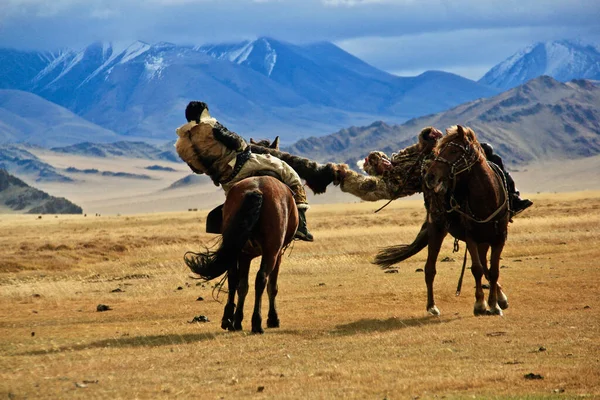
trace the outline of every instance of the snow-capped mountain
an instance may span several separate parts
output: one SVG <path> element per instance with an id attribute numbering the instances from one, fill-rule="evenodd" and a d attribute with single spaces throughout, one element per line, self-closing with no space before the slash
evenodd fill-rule
<path id="1" fill-rule="evenodd" d="M 374 68 L 330 43 L 295 45 L 268 38 L 260 38 L 253 41 L 231 44 L 193 47 L 164 43 L 150 44 L 139 42 L 126 46 L 104 43 L 95 43 L 79 51 L 67 50 L 38 56 L 37 71 L 21 74 L 18 62 L 8 62 L 6 73 L 14 77 L 7 81 L 7 87 L 29 91 L 69 109 L 89 121 L 120 134 L 159 139 L 173 139 L 175 128 L 184 122 L 183 111 L 188 101 L 193 99 L 206 101 L 210 106 L 212 114 L 230 128 L 245 136 L 264 137 L 279 134 L 288 143 L 307 136 L 319 136 L 349 125 L 369 123 L 376 119 L 399 122 L 415 116 L 433 113 L 464 102 L 498 93 L 495 89 L 455 75 L 443 72 L 428 73 L 414 78 L 398 77 Z M 0 57 L 11 58 L 10 53 L 0 50 Z M 13 59 L 18 59 L 23 53 L 13 52 Z M 434 92 L 442 95 L 430 96 Z"/>
<path id="2" fill-rule="evenodd" d="M 600 52 L 596 47 L 566 40 L 534 44 L 520 51 L 494 67 L 477 82 L 502 89 L 510 89 L 542 75 L 550 76 L 557 80 L 565 82 L 574 79 L 589 79 L 596 80 L 600 79 Z"/>

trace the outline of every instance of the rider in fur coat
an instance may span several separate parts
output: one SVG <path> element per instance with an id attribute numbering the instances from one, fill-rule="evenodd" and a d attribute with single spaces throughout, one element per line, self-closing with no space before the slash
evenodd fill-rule
<path id="1" fill-rule="evenodd" d="M 178 140 L 175 145 L 177 152 L 182 160 L 186 162 L 192 171 L 198 174 L 207 174 L 217 186 L 222 186 L 226 193 L 236 183 L 247 177 L 259 175 L 264 171 L 274 174 L 292 190 L 298 209 L 300 222 L 296 234 L 296 238 L 306 241 L 313 241 L 313 235 L 307 230 L 305 212 L 309 207 L 303 185 L 297 173 L 286 163 L 268 154 L 253 154 L 244 139 L 234 132 L 230 131 L 209 114 L 208 106 L 205 102 L 191 101 L 184 112 L 188 122 L 177 129 Z"/>
<path id="2" fill-rule="evenodd" d="M 340 189 L 344 192 L 350 193 L 367 201 L 375 201 L 385 199 L 391 200 L 421 192 L 421 172 L 431 157 L 432 151 L 437 141 L 442 135 L 440 131 L 432 127 L 422 129 L 418 137 L 418 143 L 393 154 L 391 160 L 385 153 L 378 151 L 371 152 L 364 160 L 363 168 L 370 176 L 366 176 L 351 170 L 346 166 L 339 170 Z"/>

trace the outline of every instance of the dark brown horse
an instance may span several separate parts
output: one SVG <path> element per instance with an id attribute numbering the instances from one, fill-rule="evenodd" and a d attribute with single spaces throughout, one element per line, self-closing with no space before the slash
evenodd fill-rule
<path id="1" fill-rule="evenodd" d="M 377 255 L 375 263 L 386 267 L 410 257 L 424 247 L 428 246 L 428 255 L 425 267 L 425 278 L 428 292 L 427 311 L 435 316 L 440 314 L 435 302 L 433 292 L 433 284 L 436 273 L 436 261 L 444 238 L 449 233 L 457 239 L 465 241 L 472 261 L 471 270 L 476 282 L 474 315 L 487 314 L 502 315 L 502 309 L 508 308 L 508 301 L 498 282 L 500 257 L 507 238 L 507 228 L 510 217 L 507 189 L 500 170 L 487 162 L 485 155 L 473 131 L 460 125 L 449 128 L 434 150 L 435 158 L 423 172 L 424 185 L 423 189 L 427 211 L 427 219 L 414 242 L 407 246 L 393 246 L 383 250 Z M 484 296 L 481 279 L 484 275 L 490 282 L 489 311 Z M 487 264 L 487 253 L 491 247 L 491 254 L 489 270 Z"/>
<path id="2" fill-rule="evenodd" d="M 244 179 L 232 187 L 228 193 L 222 211 L 223 221 L 221 230 L 222 240 L 220 247 L 215 251 L 207 251 L 203 253 L 186 253 L 185 260 L 190 269 L 207 280 L 216 278 L 227 272 L 229 294 L 221 325 L 223 329 L 234 330 L 242 330 L 244 301 L 248 292 L 249 271 L 251 259 L 263 255 L 255 283 L 255 301 L 252 319 L 252 333 L 263 333 L 261 311 L 261 299 L 266 285 L 269 299 L 269 309 L 267 326 L 271 328 L 279 327 L 279 319 L 277 314 L 275 300 L 278 290 L 277 281 L 282 255 L 288 244 L 292 241 L 298 225 L 298 215 L 292 192 L 285 184 L 270 176 L 258 176 Z M 235 300 L 236 290 L 238 295 L 238 303 L 236 309 Z"/>

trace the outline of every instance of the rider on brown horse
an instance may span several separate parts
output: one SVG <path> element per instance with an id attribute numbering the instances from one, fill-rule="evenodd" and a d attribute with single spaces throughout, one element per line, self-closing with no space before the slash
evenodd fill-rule
<path id="1" fill-rule="evenodd" d="M 371 152 L 365 159 L 363 168 L 369 177 L 341 166 L 338 170 L 338 178 L 341 190 L 354 195 L 366 201 L 375 201 L 385 199 L 390 200 L 411 195 L 421 191 L 421 174 L 432 158 L 432 151 L 438 139 L 442 137 L 442 133 L 434 127 L 426 127 L 419 133 L 418 143 L 393 154 L 391 158 L 384 153 L 379 151 Z M 492 146 L 486 143 L 482 143 L 488 161 L 495 163 L 501 168 L 506 177 L 508 191 L 511 198 L 511 209 L 514 216 L 534 204 L 528 199 L 521 199 L 511 175 L 506 171 L 500 157 L 493 152 Z"/>
<path id="2" fill-rule="evenodd" d="M 186 108 L 185 115 L 188 123 L 177 129 L 178 139 L 175 146 L 180 158 L 196 173 L 209 175 L 217 187 L 221 185 L 227 194 L 234 184 L 247 177 L 265 174 L 274 174 L 292 190 L 298 210 L 300 222 L 295 237 L 305 241 L 313 241 L 313 235 L 307 230 L 305 212 L 309 208 L 304 188 L 299 176 L 288 164 L 271 155 L 253 154 L 244 139 L 234 132 L 230 131 L 216 120 L 210 116 L 206 102 L 191 101 Z"/>

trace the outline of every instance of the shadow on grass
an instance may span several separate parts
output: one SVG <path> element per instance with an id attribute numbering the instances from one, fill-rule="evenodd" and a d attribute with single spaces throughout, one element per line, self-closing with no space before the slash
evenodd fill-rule
<path id="1" fill-rule="evenodd" d="M 230 332 L 206 333 L 178 334 L 125 337 L 106 339 L 84 344 L 57 347 L 49 349 L 28 351 L 16 355 L 42 355 L 55 354 L 63 352 L 88 350 L 98 348 L 156 347 L 163 346 L 183 345 L 214 340 L 224 337 L 237 334 L 246 335 L 252 335 L 248 330 L 237 333 Z M 329 333 L 336 335 L 350 335 L 373 332 L 381 332 L 421 326 L 451 322 L 460 318 L 446 319 L 429 316 L 418 318 L 400 319 L 395 317 L 384 320 L 370 319 L 364 319 L 344 325 L 339 325 Z M 267 329 L 266 334 L 301 336 L 306 335 L 306 331 L 291 329 Z"/>
<path id="2" fill-rule="evenodd" d="M 458 317 L 454 318 L 443 318 L 431 316 L 423 316 L 425 317 L 402 319 L 394 317 L 383 320 L 373 319 L 363 319 L 347 324 L 339 325 L 330 333 L 340 335 L 350 335 L 373 332 L 381 332 L 397 330 L 412 327 L 418 327 L 422 326 L 448 323 L 459 319 Z"/>
<path id="3" fill-rule="evenodd" d="M 153 347 L 188 344 L 212 340 L 214 340 L 224 335 L 231 334 L 226 331 L 221 333 L 208 333 L 186 334 L 153 335 L 147 336 L 125 337 L 101 340 L 94 342 L 69 346 L 65 346 L 49 349 L 32 351 L 19 354 L 20 355 L 38 355 L 58 353 L 68 351 L 76 351 L 87 350 L 97 348 L 114 348 L 137 347 Z"/>
<path id="4" fill-rule="evenodd" d="M 234 335 L 253 335 L 249 330 L 238 332 L 232 332 L 204 333 L 184 334 L 154 335 L 147 336 L 125 337 L 100 340 L 86 344 L 82 344 L 58 347 L 50 349 L 30 351 L 18 354 L 19 355 L 42 355 L 53 354 L 70 351 L 77 351 L 88 350 L 98 348 L 115 348 L 138 347 L 154 347 L 190 344 L 214 340 L 223 337 Z M 302 332 L 295 330 L 288 330 L 270 329 L 265 332 L 272 334 L 300 335 Z"/>

